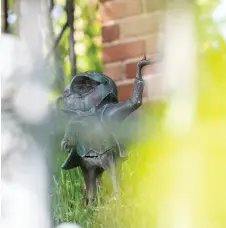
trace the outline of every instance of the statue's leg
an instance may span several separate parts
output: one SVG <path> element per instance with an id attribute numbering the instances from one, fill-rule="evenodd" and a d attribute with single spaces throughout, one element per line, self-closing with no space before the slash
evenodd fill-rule
<path id="1" fill-rule="evenodd" d="M 126 150 L 124 145 L 122 143 L 121 145 L 122 150 L 121 155 L 120 153 L 118 157 L 117 155 L 116 167 L 116 171 L 117 179 L 118 184 L 121 184 L 122 180 L 122 166 L 123 162 L 125 162 L 128 158 L 128 154 Z M 117 154 L 117 152 L 114 153 Z"/>
<path id="2" fill-rule="evenodd" d="M 86 205 L 91 203 L 94 202 L 96 196 L 97 184 L 97 180 L 98 174 L 96 173 L 94 168 L 90 169 L 84 168 L 86 167 L 81 167 L 83 173 L 86 189 L 86 201 L 85 203 Z"/>
<path id="3" fill-rule="evenodd" d="M 109 153 L 109 154 L 106 159 L 106 162 L 107 170 L 106 170 L 111 180 L 113 189 L 113 195 L 115 198 L 118 194 L 118 186 L 117 181 L 116 166 L 116 162 L 114 158 L 114 154 L 113 153 Z"/>
<path id="4" fill-rule="evenodd" d="M 122 182 L 122 162 L 124 161 L 119 160 L 116 165 L 116 176 L 118 185 L 120 188 L 120 186 Z"/>
<path id="5" fill-rule="evenodd" d="M 97 178 L 97 186 L 99 186 L 100 187 L 100 191 L 101 191 L 101 186 L 102 188 L 101 183 L 101 178 L 104 171 L 104 169 L 100 167 L 99 166 L 96 170 Z M 99 202 L 98 199 L 99 200 L 97 195 L 96 199 L 97 199 L 97 204 Z"/>

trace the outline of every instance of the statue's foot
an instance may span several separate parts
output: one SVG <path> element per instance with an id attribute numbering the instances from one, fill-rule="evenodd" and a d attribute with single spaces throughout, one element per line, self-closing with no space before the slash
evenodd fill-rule
<path id="1" fill-rule="evenodd" d="M 86 198 L 84 198 L 83 201 L 83 207 L 87 207 L 89 203 L 89 200 Z"/>
<path id="2" fill-rule="evenodd" d="M 95 199 L 92 199 L 84 198 L 83 203 L 84 207 L 96 206 L 96 202 L 97 203 Z"/>

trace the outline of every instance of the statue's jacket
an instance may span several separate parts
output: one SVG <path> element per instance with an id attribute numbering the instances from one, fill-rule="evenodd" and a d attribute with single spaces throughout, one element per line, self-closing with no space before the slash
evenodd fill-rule
<path id="1" fill-rule="evenodd" d="M 140 107 L 142 100 L 142 96 L 144 84 L 142 80 L 136 78 L 134 84 L 132 95 L 129 99 L 119 102 L 107 103 L 97 109 L 95 108 L 90 109 L 88 112 L 81 112 L 81 110 L 74 112 L 69 121 L 66 127 L 65 134 L 61 144 L 62 148 L 66 143 L 70 149 L 71 148 L 67 158 L 62 167 L 64 169 L 70 169 L 75 167 L 80 166 L 81 158 L 88 157 L 100 157 L 109 151 L 114 150 L 122 159 L 127 157 L 126 151 L 123 144 L 117 137 L 117 130 L 119 129 L 122 122 L 125 118 L 139 107 Z"/>

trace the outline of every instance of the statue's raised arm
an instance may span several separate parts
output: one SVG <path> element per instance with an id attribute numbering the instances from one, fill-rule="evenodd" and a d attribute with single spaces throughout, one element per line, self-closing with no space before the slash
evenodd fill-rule
<path id="1" fill-rule="evenodd" d="M 142 67 L 151 64 L 151 61 L 147 59 L 146 58 L 145 54 L 144 57 L 138 62 L 137 66 L 136 75 L 134 83 L 134 86 L 131 97 L 129 99 L 125 100 L 113 105 L 106 110 L 107 114 L 111 119 L 116 120 L 120 120 L 120 121 L 124 119 L 134 111 L 140 107 L 142 103 L 142 97 L 143 93 L 144 83 L 141 72 Z"/>

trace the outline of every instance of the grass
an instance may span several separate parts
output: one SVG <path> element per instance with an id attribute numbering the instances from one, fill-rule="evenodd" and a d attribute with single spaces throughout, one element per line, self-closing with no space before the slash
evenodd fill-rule
<path id="1" fill-rule="evenodd" d="M 64 222 L 74 222 L 85 228 L 94 227 L 106 227 L 110 228 L 125 227 L 147 227 L 155 221 L 153 219 L 154 211 L 149 209 L 150 213 L 146 220 L 132 219 L 142 215 L 143 211 L 138 209 L 142 203 L 145 206 L 148 194 L 143 198 L 140 198 L 139 194 L 140 190 L 139 182 L 143 181 L 143 173 L 150 168 L 150 153 L 145 147 L 145 141 L 146 143 L 150 140 L 144 136 L 146 135 L 150 136 L 150 133 L 155 131 L 156 119 L 161 116 L 159 111 L 162 111 L 162 105 L 160 109 L 151 107 L 152 112 L 148 111 L 145 110 L 141 116 L 141 124 L 142 128 L 138 126 L 136 130 L 137 136 L 142 135 L 141 140 L 134 142 L 134 139 L 127 144 L 127 149 L 129 152 L 129 157 L 128 161 L 124 162 L 122 166 L 120 192 L 119 199 L 116 201 L 110 201 L 111 193 L 111 184 L 107 175 L 104 173 L 97 195 L 97 205 L 85 208 L 83 205 L 83 195 L 82 193 L 83 179 L 79 169 L 73 169 L 69 171 L 64 171 L 60 169 L 60 167 L 66 157 L 60 150 L 59 146 L 55 146 L 54 151 L 56 151 L 56 160 L 55 171 L 53 177 L 53 213 L 55 225 Z M 60 136 L 53 141 L 60 141 L 62 136 Z M 132 118 L 128 123 L 135 120 Z M 147 113 L 149 114 L 147 119 Z M 158 112 L 153 112 L 154 110 Z"/>

